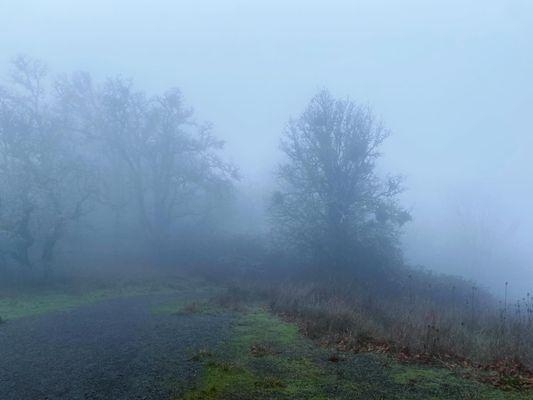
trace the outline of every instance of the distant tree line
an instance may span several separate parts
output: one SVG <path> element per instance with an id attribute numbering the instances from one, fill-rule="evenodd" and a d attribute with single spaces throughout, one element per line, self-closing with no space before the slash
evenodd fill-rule
<path id="1" fill-rule="evenodd" d="M 129 80 L 117 78 L 96 82 L 85 72 L 52 79 L 43 63 L 24 56 L 14 59 L 10 81 L 0 85 L 0 272 L 52 275 L 60 248 L 67 263 L 80 262 L 80 254 L 107 252 L 119 262 L 126 262 L 121 254 L 128 251 L 150 264 L 171 266 L 180 263 L 179 255 L 190 251 L 191 243 L 202 241 L 200 252 L 215 252 L 216 243 L 204 239 L 215 231 L 222 220 L 234 217 L 228 210 L 239 176 L 237 169 L 220 156 L 224 143 L 213 135 L 211 124 L 197 122 L 178 89 L 151 96 L 135 88 Z M 401 260 L 398 241 L 401 226 L 409 220 L 409 215 L 398 203 L 397 196 L 402 190 L 401 179 L 396 176 L 382 179 L 375 171 L 380 146 L 389 133 L 367 108 L 346 99 L 335 99 L 324 89 L 314 97 L 300 117 L 288 123 L 281 146 L 286 158 L 277 171 L 279 186 L 269 206 L 271 235 L 266 239 L 279 254 L 289 254 L 303 264 L 327 271 L 380 271 Z M 242 248 L 242 244 L 231 246 L 224 237 L 225 247 Z M 232 232 L 217 230 L 228 237 Z"/>

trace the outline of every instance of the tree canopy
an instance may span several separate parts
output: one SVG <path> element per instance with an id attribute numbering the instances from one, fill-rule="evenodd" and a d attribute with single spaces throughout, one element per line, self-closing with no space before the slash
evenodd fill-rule
<path id="1" fill-rule="evenodd" d="M 297 248 L 325 268 L 334 270 L 350 268 L 367 269 L 381 268 L 391 261 L 397 253 L 397 239 L 400 227 L 410 219 L 409 214 L 398 204 L 397 195 L 402 192 L 401 178 L 397 176 L 381 177 L 376 173 L 376 163 L 380 155 L 379 147 L 390 133 L 374 116 L 369 108 L 358 104 L 348 99 L 336 99 L 325 89 L 314 96 L 301 116 L 288 122 L 281 144 L 286 160 L 278 169 L 279 191 L 274 194 L 271 210 L 275 233 L 287 244 Z"/>

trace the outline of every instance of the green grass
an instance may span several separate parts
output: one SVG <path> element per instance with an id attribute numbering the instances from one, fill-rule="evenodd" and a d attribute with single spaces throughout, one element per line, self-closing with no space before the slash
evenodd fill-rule
<path id="1" fill-rule="evenodd" d="M 426 396 L 419 398 L 438 399 L 452 399 L 456 398 L 463 399 L 498 400 L 506 400 L 533 399 L 533 393 L 524 391 L 499 390 L 491 386 L 480 383 L 475 381 L 462 378 L 447 369 L 443 369 L 396 364 L 391 368 L 390 375 L 392 379 L 395 383 L 400 385 L 409 393 L 418 393 Z M 407 396 L 406 399 L 411 397 Z"/>
<path id="2" fill-rule="evenodd" d="M 150 294 L 158 294 L 171 293 L 185 290 L 190 287 L 195 287 L 198 283 L 185 280 L 177 280 L 170 282 L 157 282 L 159 281 L 118 283 L 111 285 L 106 285 L 102 287 L 90 286 L 79 288 L 75 291 L 67 287 L 48 288 L 33 291 L 13 292 L 0 296 L 0 317 L 4 320 L 9 320 L 63 310 L 73 309 L 85 304 L 89 304 L 113 298 L 128 297 Z"/>
<path id="3" fill-rule="evenodd" d="M 302 343 L 296 326 L 282 322 L 276 317 L 262 310 L 260 310 L 244 315 L 237 324 L 235 328 L 235 339 L 232 345 L 236 351 L 243 353 L 253 345 L 258 343 L 271 343 L 277 346 L 294 346 Z"/>
<path id="4" fill-rule="evenodd" d="M 236 399 L 241 398 L 258 399 L 287 398 L 326 399 L 327 397 L 318 393 L 316 382 L 321 379 L 321 370 L 303 354 L 311 348 L 309 343 L 299 335 L 295 326 L 284 323 L 275 317 L 263 311 L 258 310 L 240 317 L 234 327 L 234 334 L 232 339 L 218 356 L 211 356 L 204 360 L 203 375 L 200 385 L 180 398 L 187 400 L 213 399 Z"/>
<path id="5" fill-rule="evenodd" d="M 449 400 L 466 399 L 506 400 L 533 399 L 532 392 L 503 391 L 475 381 L 465 379 L 445 369 L 399 364 L 387 356 L 371 354 L 339 354 L 339 362 L 327 361 L 333 353 L 331 349 L 318 348 L 314 343 L 300 336 L 296 326 L 284 322 L 262 309 L 251 313 L 238 315 L 233 331 L 232 339 L 216 352 L 205 351 L 193 360 L 203 364 L 203 374 L 196 387 L 175 399 L 188 400 L 287 399 L 346 399 Z"/>

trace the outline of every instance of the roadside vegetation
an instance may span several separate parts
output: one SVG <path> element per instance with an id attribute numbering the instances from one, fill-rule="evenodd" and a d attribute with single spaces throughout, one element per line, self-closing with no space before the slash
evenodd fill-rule
<path id="1" fill-rule="evenodd" d="M 390 291 L 379 296 L 356 282 L 326 281 L 319 283 L 315 279 L 292 281 L 273 281 L 266 278 L 256 281 L 235 279 L 224 296 L 225 302 L 238 309 L 234 304 L 254 304 L 258 301 L 271 313 L 298 326 L 299 332 L 319 345 L 335 349 L 343 353 L 364 353 L 385 354 L 402 363 L 430 366 L 460 372 L 461 376 L 490 384 L 495 387 L 526 392 L 533 388 L 533 376 L 531 372 L 531 331 L 527 329 L 529 322 L 527 318 L 520 320 L 513 313 L 498 309 L 492 296 L 469 286 L 467 282 L 446 277 L 434 277 L 423 272 L 416 278 L 414 272 L 405 280 L 412 285 L 414 279 L 424 279 L 422 288 L 411 287 L 411 294 L 403 294 L 405 289 L 400 280 L 394 283 L 399 285 L 398 292 Z M 477 295 L 475 308 L 468 307 L 472 291 Z"/>
<path id="2" fill-rule="evenodd" d="M 239 187 L 241 173 L 220 153 L 225 144 L 215 136 L 212 123 L 198 121 L 176 87 L 154 95 L 137 88 L 132 81 L 119 77 L 96 81 L 85 71 L 53 78 L 42 62 L 21 55 L 13 61 L 11 79 L 0 85 L 0 322 L 79 306 L 111 298 L 180 292 L 188 295 L 154 308 L 152 313 L 178 316 L 227 312 L 238 316 L 233 337 L 224 349 L 208 349 L 194 356 L 204 367 L 203 379 L 184 399 L 281 398 L 417 398 L 452 399 L 529 398 L 533 384 L 533 299 L 529 294 L 517 302 L 508 300 L 507 290 L 501 299 L 462 278 L 438 275 L 407 265 L 402 254 L 401 239 L 404 226 L 411 221 L 411 213 L 400 201 L 405 178 L 382 171 L 381 148 L 391 132 L 369 107 L 348 98 L 337 98 L 325 89 L 319 90 L 299 115 L 289 119 L 280 141 L 282 156 L 265 204 Z"/>
<path id="3" fill-rule="evenodd" d="M 218 349 L 202 349 L 191 358 L 203 366 L 202 374 L 196 386 L 183 395 L 175 398 L 180 400 L 221 399 L 240 399 L 244 398 L 267 399 L 437 399 L 533 399 L 533 395 L 515 390 L 502 391 L 476 380 L 464 378 L 465 374 L 471 373 L 469 367 L 462 367 L 460 371 L 424 365 L 401 363 L 388 355 L 371 352 L 356 353 L 343 351 L 331 346 L 320 345 L 300 335 L 298 328 L 295 324 L 286 322 L 260 308 L 253 308 L 239 316 L 234 324 L 230 342 Z"/>
<path id="4" fill-rule="evenodd" d="M 342 303 L 338 284 L 335 296 L 319 291 L 319 286 L 272 285 L 244 283 L 223 288 L 222 284 L 195 279 L 168 279 L 149 282 L 128 282 L 100 288 L 93 286 L 81 288 L 77 293 L 68 293 L 62 288 L 28 296 L 13 293 L 9 300 L 3 299 L 0 305 L 7 320 L 69 309 L 113 298 L 159 294 L 173 294 L 179 297 L 154 306 L 151 311 L 154 316 L 165 314 L 179 318 L 200 314 L 206 316 L 230 313 L 235 318 L 228 341 L 217 347 L 200 349 L 191 354 L 190 360 L 201 367 L 201 376 L 194 386 L 184 394 L 177 395 L 175 399 L 237 399 L 244 395 L 254 398 L 319 399 L 387 398 L 394 399 L 533 399 L 533 395 L 528 389 L 530 384 L 528 372 L 511 364 L 499 364 L 494 368 L 484 368 L 468 359 L 426 348 L 426 343 L 410 348 L 385 336 L 387 331 L 372 318 Z M 413 335 L 413 340 L 434 340 L 423 335 Z"/>

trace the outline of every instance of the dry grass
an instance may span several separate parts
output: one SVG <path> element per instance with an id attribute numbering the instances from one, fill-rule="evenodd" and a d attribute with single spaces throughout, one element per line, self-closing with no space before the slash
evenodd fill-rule
<path id="1" fill-rule="evenodd" d="M 297 323 L 304 334 L 324 343 L 352 351 L 380 351 L 427 359 L 440 359 L 475 365 L 495 365 L 505 359 L 533 370 L 533 300 L 530 295 L 513 305 L 499 303 L 490 295 L 467 282 L 455 278 L 433 276 L 425 273 L 411 273 L 391 287 L 387 284 L 371 286 L 345 280 L 316 280 L 266 283 L 259 281 L 242 282 L 231 290 L 224 301 L 234 306 L 240 302 L 249 302 L 252 298 L 265 300 L 273 312 Z"/>

